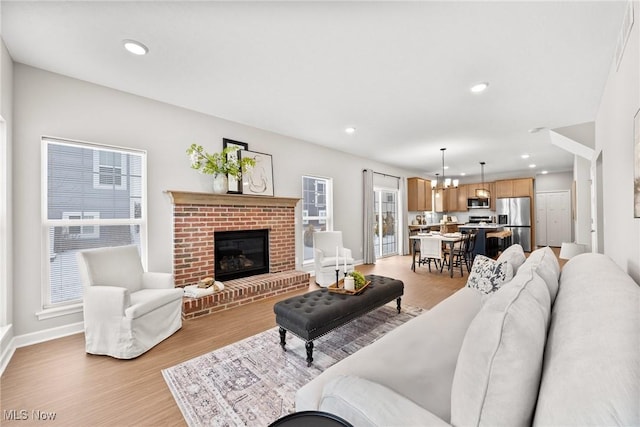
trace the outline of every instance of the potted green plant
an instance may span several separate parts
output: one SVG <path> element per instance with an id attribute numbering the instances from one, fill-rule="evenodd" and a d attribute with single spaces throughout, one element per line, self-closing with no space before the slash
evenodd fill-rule
<path id="1" fill-rule="evenodd" d="M 219 152 L 211 154 L 206 152 L 202 146 L 193 143 L 186 151 L 190 158 L 191 162 L 191 168 L 197 170 L 201 173 L 206 174 L 213 175 L 214 181 L 214 193 L 226 193 L 228 189 L 228 176 L 238 181 L 242 174 L 255 165 L 255 160 L 249 157 L 240 158 L 236 155 L 237 147 L 228 147 Z"/>

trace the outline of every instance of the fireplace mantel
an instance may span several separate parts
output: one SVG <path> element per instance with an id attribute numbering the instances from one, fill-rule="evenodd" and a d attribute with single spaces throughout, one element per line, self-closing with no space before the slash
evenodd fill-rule
<path id="1" fill-rule="evenodd" d="M 167 190 L 165 192 L 169 194 L 174 205 L 197 205 L 220 206 L 268 206 L 295 207 L 300 199 L 298 198 L 260 196 L 243 195 L 241 194 L 220 194 L 191 192 Z"/>

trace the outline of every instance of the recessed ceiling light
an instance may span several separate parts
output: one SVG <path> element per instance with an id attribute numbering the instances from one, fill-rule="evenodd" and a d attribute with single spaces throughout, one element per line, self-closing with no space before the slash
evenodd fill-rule
<path id="1" fill-rule="evenodd" d="M 548 171 L 547 170 L 543 170 L 542 172 L 541 170 L 541 174 L 548 174 Z"/>
<path id="2" fill-rule="evenodd" d="M 137 41 L 133 40 L 124 40 L 123 43 L 126 50 L 133 54 L 138 55 L 144 55 L 148 53 L 149 49 L 143 44 Z"/>
<path id="3" fill-rule="evenodd" d="M 526 154 L 522 154 L 521 157 L 523 159 L 527 159 L 531 156 L 530 155 L 525 153 Z"/>
<path id="4" fill-rule="evenodd" d="M 466 173 L 463 172 L 459 174 L 462 176 L 466 176 Z"/>
<path id="5" fill-rule="evenodd" d="M 347 127 L 345 130 L 345 131 L 347 134 L 351 134 L 355 133 L 356 129 L 355 127 Z"/>
<path id="6" fill-rule="evenodd" d="M 471 92 L 476 93 L 480 93 L 484 91 L 488 88 L 489 84 L 490 83 L 485 82 L 481 82 L 476 84 L 475 84 L 470 88 Z"/>
<path id="7" fill-rule="evenodd" d="M 534 168 L 537 166 L 534 164 L 529 164 L 529 168 Z"/>
<path id="8" fill-rule="evenodd" d="M 444 168 L 445 170 L 449 169 L 449 166 L 444 166 Z"/>

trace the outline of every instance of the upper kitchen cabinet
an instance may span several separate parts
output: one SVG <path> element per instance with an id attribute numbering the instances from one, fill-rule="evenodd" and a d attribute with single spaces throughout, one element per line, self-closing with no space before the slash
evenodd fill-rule
<path id="1" fill-rule="evenodd" d="M 497 198 L 522 197 L 531 197 L 534 195 L 533 188 L 533 178 L 520 178 L 522 179 L 502 180 L 495 181 L 495 193 Z"/>
<path id="2" fill-rule="evenodd" d="M 432 211 L 432 194 L 431 181 L 420 178 L 415 177 L 407 179 L 408 205 L 408 211 Z"/>
<path id="3" fill-rule="evenodd" d="M 461 185 L 458 187 L 457 202 L 457 211 L 459 211 L 463 212 L 468 210 L 468 200 L 467 202 L 468 196 L 468 186 L 466 185 Z"/>

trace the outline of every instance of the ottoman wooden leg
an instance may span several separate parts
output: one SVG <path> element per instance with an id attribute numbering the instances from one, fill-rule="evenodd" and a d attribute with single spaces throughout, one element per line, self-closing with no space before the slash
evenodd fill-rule
<path id="1" fill-rule="evenodd" d="M 307 355 L 307 359 L 306 359 L 308 368 L 310 366 L 311 366 L 313 359 L 312 355 L 314 346 L 312 341 L 307 341 L 305 345 Z"/>
<path id="2" fill-rule="evenodd" d="M 397 310 L 399 314 L 401 311 L 401 297 L 398 297 L 396 301 L 397 303 Z"/>
<path id="3" fill-rule="evenodd" d="M 285 352 L 286 350 L 285 346 L 286 342 L 286 339 L 285 341 L 286 335 L 286 329 L 285 329 L 281 327 L 279 328 L 280 340 L 280 344 L 284 350 Z"/>

